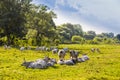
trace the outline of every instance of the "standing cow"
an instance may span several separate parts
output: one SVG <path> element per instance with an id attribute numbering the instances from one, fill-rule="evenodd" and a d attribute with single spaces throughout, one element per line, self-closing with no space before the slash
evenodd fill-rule
<path id="1" fill-rule="evenodd" d="M 71 49 L 70 54 L 71 59 L 75 60 L 76 62 L 79 55 L 79 52 L 77 51 L 72 50 Z"/>
<path id="2" fill-rule="evenodd" d="M 64 60 L 65 54 L 66 56 L 66 52 L 63 50 L 59 50 L 58 55 L 60 60 Z"/>

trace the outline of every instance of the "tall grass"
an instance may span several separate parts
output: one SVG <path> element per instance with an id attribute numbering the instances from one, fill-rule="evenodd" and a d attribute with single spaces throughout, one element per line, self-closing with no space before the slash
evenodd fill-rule
<path id="1" fill-rule="evenodd" d="M 49 55 L 50 57 L 55 58 L 58 60 L 58 58 L 57 54 L 52 54 L 52 52 L 41 52 L 33 50 L 26 50 L 22 52 L 17 49 L 13 48 L 6 50 L 5 51 L 3 47 L 0 47 L 0 80 L 120 80 L 120 46 L 118 45 L 60 45 L 59 48 L 67 47 L 70 49 L 77 50 L 81 51 L 81 54 L 79 56 L 80 58 L 82 53 L 87 53 L 87 54 L 90 58 L 91 59 L 87 61 L 82 63 L 77 63 L 77 64 L 72 66 L 62 65 L 57 64 L 53 67 L 50 67 L 46 69 L 26 69 L 25 67 L 21 66 L 22 61 L 23 63 L 23 58 L 27 58 L 25 59 L 29 61 L 35 60 L 39 58 L 43 58 L 45 55 Z M 90 50 L 90 48 L 100 48 L 101 52 L 102 53 L 96 53 L 98 52 L 92 53 Z M 67 53 L 66 59 L 69 59 L 69 53 Z"/>

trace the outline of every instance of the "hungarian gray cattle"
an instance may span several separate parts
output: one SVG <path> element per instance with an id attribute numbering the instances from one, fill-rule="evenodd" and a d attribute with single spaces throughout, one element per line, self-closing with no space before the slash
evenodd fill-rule
<path id="1" fill-rule="evenodd" d="M 89 57 L 85 54 L 83 54 L 82 57 L 82 59 L 86 61 L 87 60 L 89 60 Z"/>
<path id="2" fill-rule="evenodd" d="M 56 48 L 52 50 L 53 55 L 54 54 L 58 53 L 58 49 Z"/>
<path id="3" fill-rule="evenodd" d="M 64 60 L 65 54 L 66 56 L 66 52 L 63 50 L 59 50 L 58 55 L 60 60 Z"/>
<path id="4" fill-rule="evenodd" d="M 67 65 L 73 65 L 77 62 L 73 59 L 69 59 L 71 60 L 65 60 L 64 64 L 65 63 Z"/>
<path id="5" fill-rule="evenodd" d="M 24 60 L 24 61 L 21 65 L 26 67 L 27 68 L 40 69 L 44 69 L 50 66 L 54 66 L 55 63 L 56 65 L 56 60 L 52 58 L 51 59 L 48 57 L 43 58 L 45 59 L 38 59 L 34 61 L 26 62 L 26 60 Z"/>
<path id="6" fill-rule="evenodd" d="M 50 58 L 46 57 L 43 59 L 38 59 L 35 61 L 26 62 L 26 60 L 24 60 L 24 63 L 23 61 L 22 66 L 25 66 L 27 68 L 31 68 L 35 69 L 35 68 L 39 69 L 43 69 L 47 68 L 47 63 L 49 59 Z"/>
<path id="7" fill-rule="evenodd" d="M 71 59 L 74 59 L 76 62 L 79 55 L 79 52 L 77 51 L 72 50 L 71 49 L 70 54 Z"/>
<path id="8" fill-rule="evenodd" d="M 56 63 L 57 65 L 56 59 L 50 58 L 50 59 L 47 64 L 47 66 L 52 66 L 53 67 Z"/>
<path id="9" fill-rule="evenodd" d="M 63 65 L 64 64 L 64 60 L 58 60 L 57 64 Z"/>
<path id="10" fill-rule="evenodd" d="M 64 51 L 67 52 L 70 50 L 67 48 L 63 48 Z"/>

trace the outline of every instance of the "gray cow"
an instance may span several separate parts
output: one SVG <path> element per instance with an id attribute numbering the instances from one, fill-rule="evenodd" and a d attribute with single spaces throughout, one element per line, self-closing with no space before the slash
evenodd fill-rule
<path id="1" fill-rule="evenodd" d="M 50 58 L 46 57 L 43 59 L 39 59 L 35 61 L 26 62 L 25 58 L 24 61 L 22 64 L 22 66 L 25 66 L 27 68 L 33 68 L 34 69 L 35 68 L 40 69 L 44 69 L 48 67 L 47 64 L 49 60 L 49 59 Z"/>
<path id="2" fill-rule="evenodd" d="M 71 49 L 70 54 L 71 59 L 75 60 L 76 62 L 79 55 L 79 52 L 77 51 L 72 50 Z"/>
<path id="3" fill-rule="evenodd" d="M 58 55 L 60 60 L 64 60 L 65 54 L 66 56 L 66 52 L 63 50 L 59 50 Z"/>

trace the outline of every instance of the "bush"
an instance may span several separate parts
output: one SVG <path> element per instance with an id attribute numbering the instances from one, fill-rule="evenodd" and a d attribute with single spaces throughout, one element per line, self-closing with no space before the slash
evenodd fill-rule
<path id="1" fill-rule="evenodd" d="M 72 43 L 78 43 L 82 42 L 83 38 L 79 36 L 75 36 L 77 35 L 71 37 L 73 38 L 71 39 Z"/>
<path id="2" fill-rule="evenodd" d="M 104 40 L 103 39 L 99 37 L 96 37 L 92 40 L 95 42 L 100 43 Z"/>
<path id="3" fill-rule="evenodd" d="M 60 40 L 59 39 L 55 39 L 55 43 L 57 47 L 60 42 Z"/>

